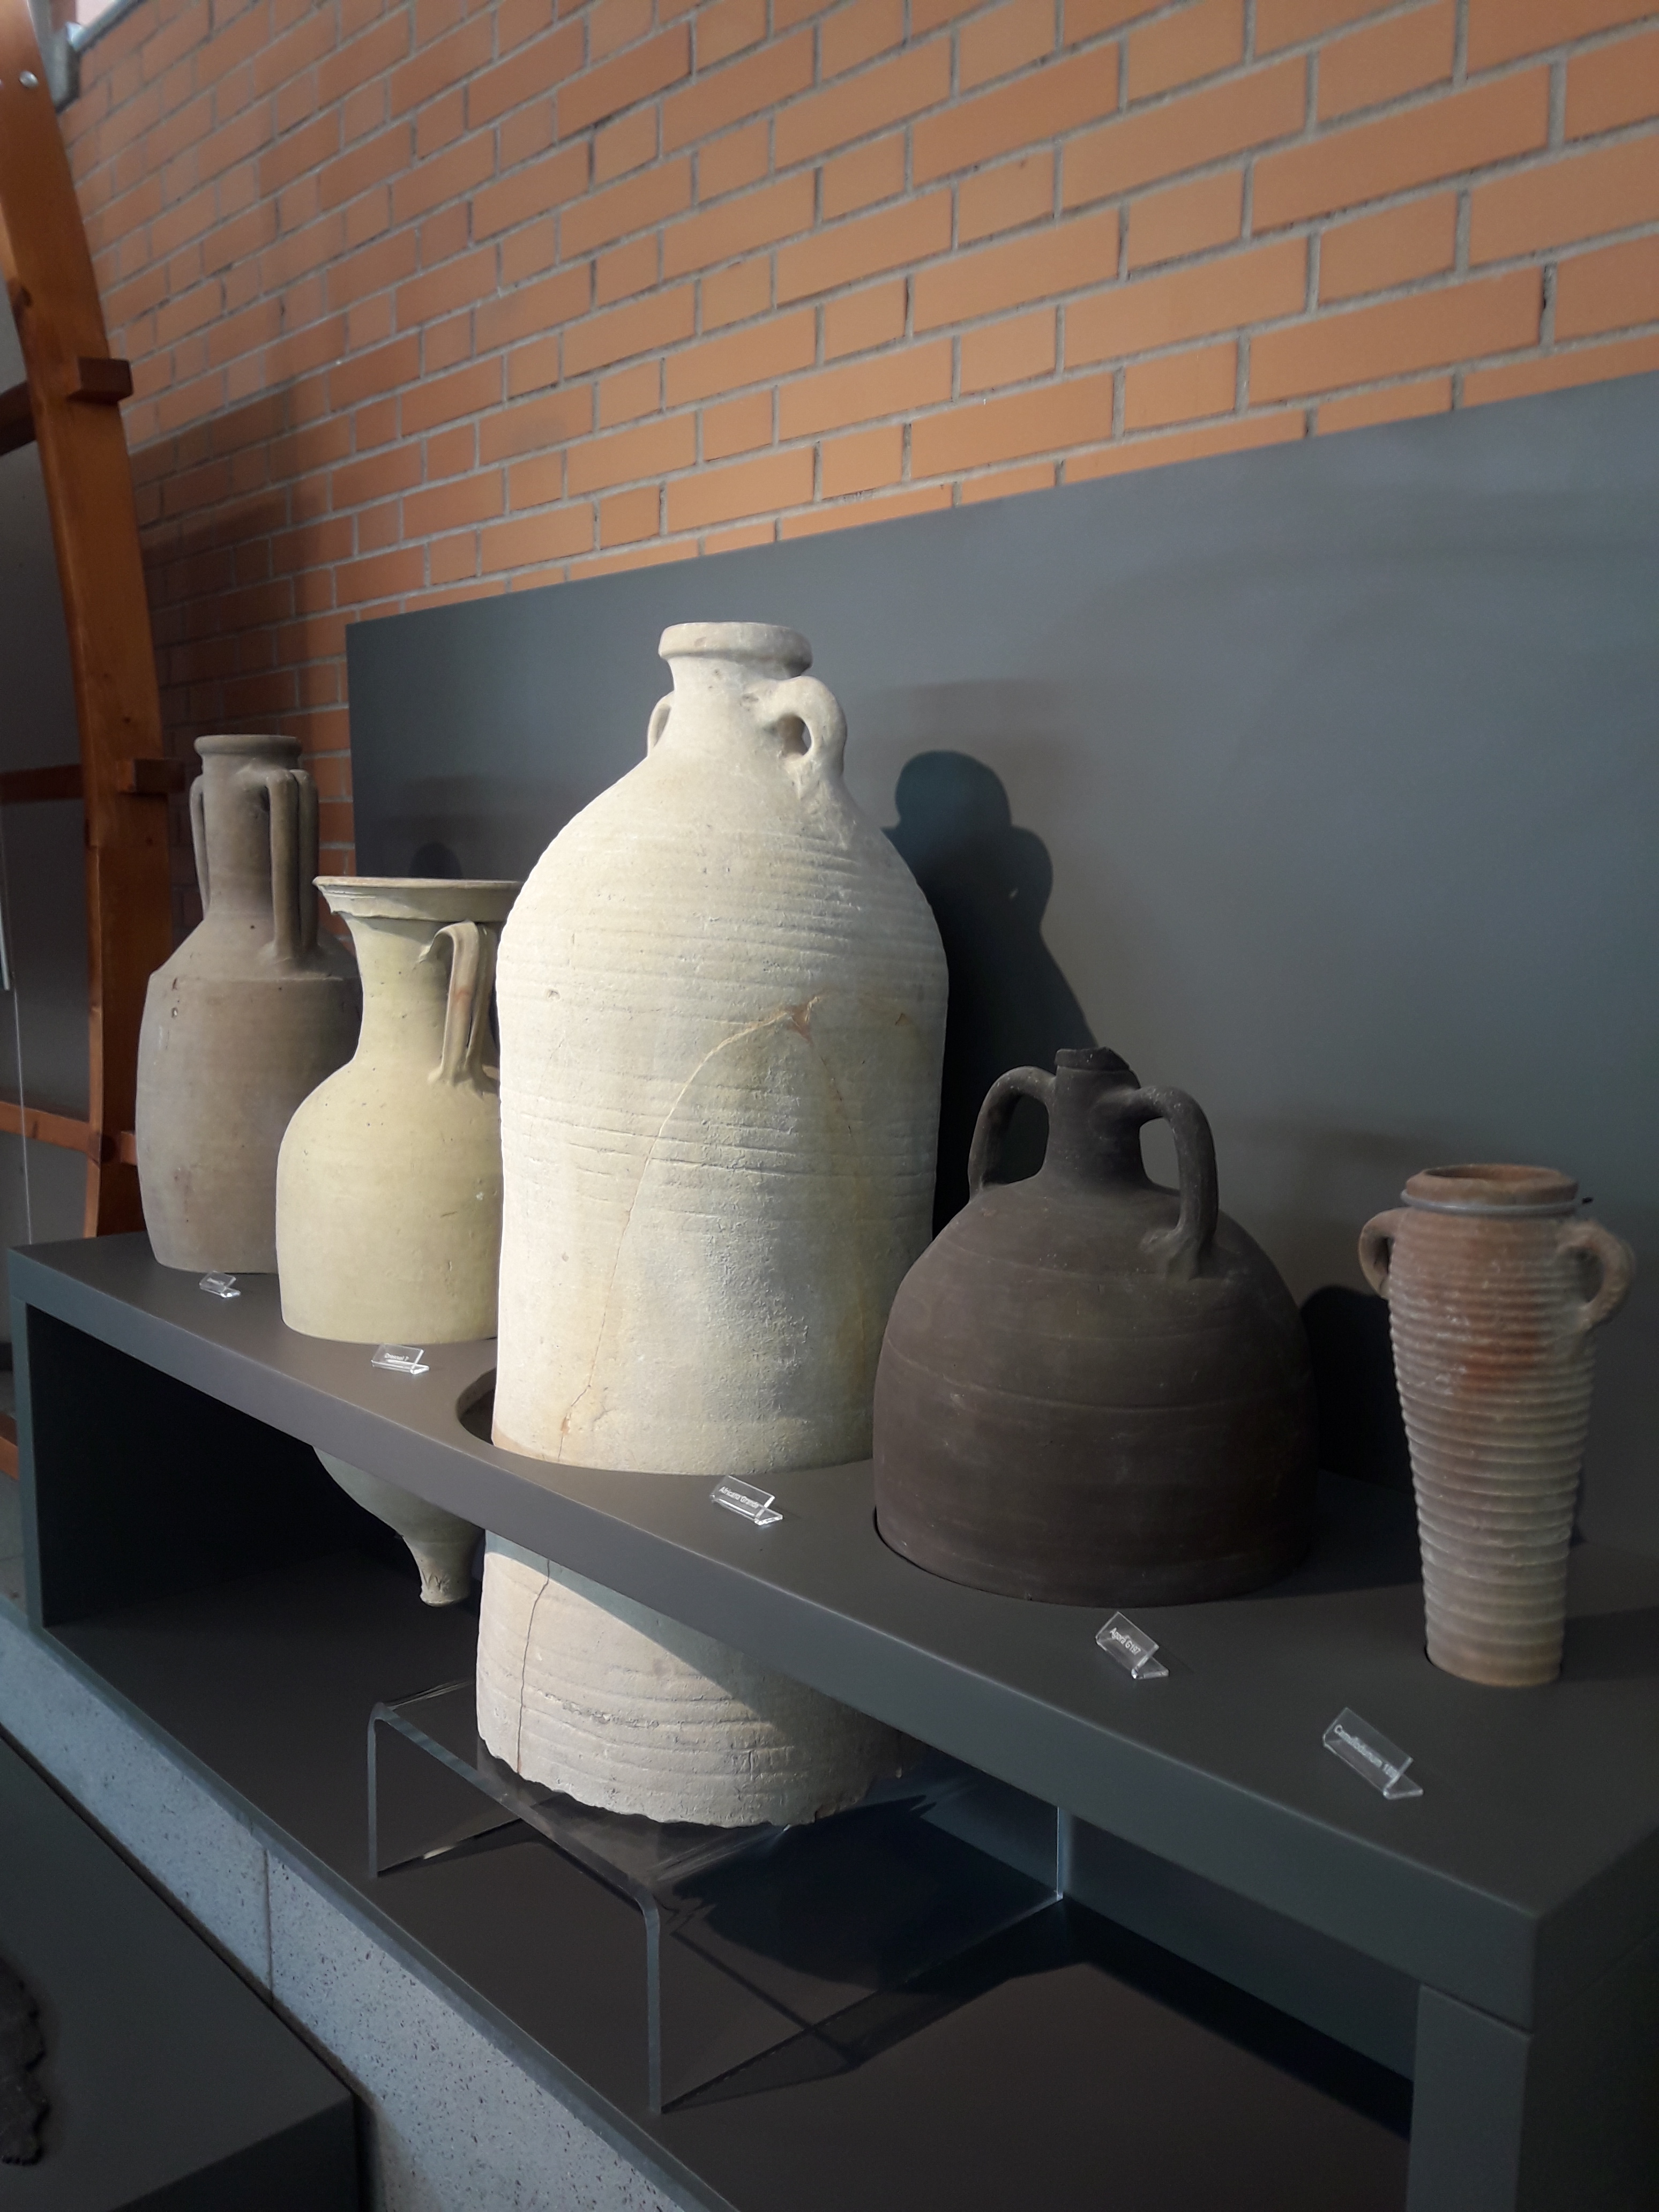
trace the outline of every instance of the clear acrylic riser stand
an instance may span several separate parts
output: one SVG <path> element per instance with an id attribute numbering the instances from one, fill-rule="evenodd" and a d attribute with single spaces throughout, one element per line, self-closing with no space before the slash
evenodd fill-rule
<path id="1" fill-rule="evenodd" d="M 520 1820 L 641 1912 L 645 1935 L 647 2097 L 651 2112 L 848 2069 L 1024 1967 L 1015 1929 L 1057 1908 L 1057 1817 L 1053 1809 L 934 1753 L 848 1811 L 802 1826 L 724 1829 L 607 1814 L 521 1778 L 489 1753 L 477 1737 L 471 1680 L 374 1708 L 368 1728 L 369 1867 L 377 1879 L 444 1856 L 510 1823 Z"/>

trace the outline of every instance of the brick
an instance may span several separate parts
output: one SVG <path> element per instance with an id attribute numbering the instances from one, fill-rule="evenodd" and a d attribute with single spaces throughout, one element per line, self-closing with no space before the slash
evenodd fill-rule
<path id="1" fill-rule="evenodd" d="M 329 481 L 330 504 L 337 510 L 391 497 L 417 486 L 422 479 L 422 460 L 418 447 L 402 447 L 343 465 L 333 471 Z"/>
<path id="2" fill-rule="evenodd" d="M 812 82 L 812 37 L 808 30 L 771 42 L 757 52 L 722 67 L 663 102 L 663 142 L 665 150 L 677 151 L 773 107 Z"/>
<path id="3" fill-rule="evenodd" d="M 659 362 L 644 362 L 601 380 L 599 388 L 598 418 L 601 427 L 610 428 L 659 410 L 661 404 L 662 369 Z"/>
<path id="4" fill-rule="evenodd" d="M 509 503 L 514 512 L 552 503 L 564 497 L 565 453 L 559 451 L 537 456 L 513 465 L 507 471 Z"/>
<path id="5" fill-rule="evenodd" d="M 526 400 L 517 407 L 508 407 L 497 416 L 488 416 L 477 427 L 477 461 L 512 460 L 520 453 L 540 453 L 554 445 L 568 445 L 571 438 L 586 438 L 592 427 L 592 386 L 578 385 L 539 400 Z"/>
<path id="6" fill-rule="evenodd" d="M 556 91 L 576 80 L 583 64 L 581 25 L 573 22 L 563 26 L 518 51 L 490 70 L 479 71 L 466 85 L 466 121 L 469 128 L 477 130 L 526 102 Z"/>
<path id="7" fill-rule="evenodd" d="M 338 362 L 328 377 L 328 396 L 331 409 L 352 407 L 366 398 L 413 383 L 419 374 L 420 357 L 418 338 L 410 335 L 368 354 L 360 354 Z"/>
<path id="8" fill-rule="evenodd" d="M 1134 102 L 1237 66 L 1244 56 L 1244 0 L 1198 0 L 1130 34 L 1127 43 L 1126 91 L 1128 100 Z"/>
<path id="9" fill-rule="evenodd" d="M 1154 13 L 1158 0 L 1063 0 L 1062 43 L 1068 47 L 1120 28 L 1138 17 Z"/>
<path id="10" fill-rule="evenodd" d="M 1659 116 L 1659 30 L 1607 45 L 1573 58 L 1567 65 L 1565 132 L 1569 139 L 1578 138 Z"/>
<path id="11" fill-rule="evenodd" d="M 428 544 L 428 578 L 432 585 L 453 585 L 476 577 L 477 566 L 477 540 L 476 532 L 469 532 Z M 493 586 L 473 585 L 465 589 L 428 591 L 419 595 L 416 604 L 424 608 L 451 604 L 490 592 Z"/>
<path id="12" fill-rule="evenodd" d="M 702 471 L 672 482 L 667 488 L 667 526 L 671 532 L 692 530 L 805 504 L 812 496 L 813 455 L 810 447 Z"/>
<path id="13" fill-rule="evenodd" d="M 1252 340 L 1249 389 L 1252 404 L 1307 396 L 1536 344 L 1541 307 L 1541 274 L 1537 270 L 1522 270 L 1322 318 L 1301 326 L 1258 337 Z"/>
<path id="14" fill-rule="evenodd" d="M 1449 82 L 1453 70 L 1455 31 L 1455 0 L 1432 0 L 1432 3 L 1333 42 L 1320 52 L 1318 79 L 1318 112 L 1322 121 L 1381 105 L 1433 84 Z"/>
<path id="15" fill-rule="evenodd" d="M 902 279 L 885 283 L 825 304 L 823 310 L 825 360 L 836 359 L 889 343 L 902 337 L 905 328 L 907 286 Z"/>
<path id="16" fill-rule="evenodd" d="M 1300 312 L 1305 304 L 1306 244 L 1299 239 L 1250 249 L 1220 261 L 1134 280 L 1070 306 L 1066 317 L 1066 357 L 1070 366 L 1158 349 Z"/>
<path id="17" fill-rule="evenodd" d="M 789 539 L 869 525 L 950 507 L 952 499 L 949 486 L 928 486 L 878 497 L 858 497 L 838 504 L 817 506 L 805 513 L 783 518 L 778 525 L 779 538 Z"/>
<path id="18" fill-rule="evenodd" d="M 325 209 L 343 204 L 409 167 L 413 154 L 411 134 L 407 125 L 398 125 L 326 165 L 318 177 L 319 204 Z"/>
<path id="19" fill-rule="evenodd" d="M 269 198 L 295 179 L 317 167 L 337 153 L 340 141 L 338 116 L 331 111 L 301 129 L 287 134 L 259 160 L 257 171 L 261 195 Z"/>
<path id="20" fill-rule="evenodd" d="M 832 369 L 784 385 L 779 394 L 779 435 L 784 441 L 899 416 L 950 399 L 951 390 L 951 348 L 949 342 L 936 342 L 867 362 Z"/>
<path id="21" fill-rule="evenodd" d="M 599 506 L 599 542 L 602 547 L 639 542 L 656 536 L 659 532 L 662 498 L 660 488 L 653 484 L 617 494 L 601 501 Z"/>
<path id="22" fill-rule="evenodd" d="M 659 237 L 653 234 L 629 242 L 599 256 L 594 267 L 594 299 L 602 307 L 641 294 L 658 283 L 661 265 L 661 245 Z"/>
<path id="23" fill-rule="evenodd" d="M 403 501 L 402 526 L 409 538 L 424 538 L 496 518 L 503 512 L 503 486 L 498 471 L 483 471 L 446 485 L 409 495 Z"/>
<path id="24" fill-rule="evenodd" d="M 1638 20 L 1652 12 L 1648 0 L 1468 0 L 1468 66 L 1472 72 L 1490 68 Z"/>
<path id="25" fill-rule="evenodd" d="M 957 90 L 963 94 L 1005 76 L 1054 52 L 1056 26 L 1053 0 L 1003 0 L 1003 3 L 978 16 L 958 34 Z"/>
<path id="26" fill-rule="evenodd" d="M 1255 165 L 1252 222 L 1258 232 L 1468 173 L 1546 145 L 1548 134 L 1548 71 L 1541 69 L 1516 73 L 1388 117 L 1332 131 L 1301 146 L 1264 155 Z"/>
<path id="27" fill-rule="evenodd" d="M 772 304 L 772 268 L 770 254 L 762 254 L 701 279 L 699 285 L 699 316 L 702 331 L 708 332 L 765 313 Z"/>
<path id="28" fill-rule="evenodd" d="M 1003 87 L 956 102 L 942 115 L 921 118 L 912 128 L 912 176 L 916 185 L 981 164 L 995 156 L 1038 144 L 1113 111 L 1118 100 L 1116 47 L 1107 47 L 1054 62 L 1043 70 Z"/>
<path id="29" fill-rule="evenodd" d="M 596 184 L 604 184 L 635 169 L 657 157 L 659 119 L 658 110 L 653 106 L 639 109 L 597 131 L 593 144 L 593 178 Z"/>
<path id="30" fill-rule="evenodd" d="M 560 243 L 562 256 L 568 259 L 635 233 L 652 228 L 691 205 L 691 165 L 688 158 L 653 167 L 617 185 L 567 204 L 560 216 Z"/>
<path id="31" fill-rule="evenodd" d="M 562 373 L 559 340 L 552 336 L 519 345 L 507 358 L 507 397 L 512 400 L 559 382 Z"/>
<path id="32" fill-rule="evenodd" d="M 902 130 L 826 163 L 821 173 L 822 214 L 828 222 L 898 196 L 905 187 L 905 138 Z"/>
<path id="33" fill-rule="evenodd" d="M 903 0 L 851 0 L 851 4 L 837 8 L 823 17 L 819 33 L 819 69 L 821 80 L 828 81 L 901 45 L 905 32 Z"/>
<path id="34" fill-rule="evenodd" d="M 864 71 L 854 79 L 793 104 L 778 114 L 774 125 L 775 159 L 779 168 L 811 159 L 833 149 L 862 139 L 948 99 L 950 92 L 950 55 L 948 41 L 934 40 Z"/>
<path id="35" fill-rule="evenodd" d="M 670 227 L 664 234 L 664 274 L 670 278 L 738 258 L 759 247 L 810 229 L 813 217 L 813 179 L 809 172 L 745 194 Z"/>
<path id="36" fill-rule="evenodd" d="M 753 384 L 768 383 L 812 363 L 815 348 L 814 319 L 809 312 L 780 318 L 757 330 L 702 343 L 670 357 L 665 368 L 666 401 L 672 407 L 700 401 Z"/>
<path id="37" fill-rule="evenodd" d="M 475 17 L 447 36 L 423 47 L 391 76 L 389 85 L 391 112 L 399 117 L 441 94 L 462 85 L 494 58 L 494 27 L 487 15 Z"/>
<path id="38" fill-rule="evenodd" d="M 408 329 L 471 304 L 495 292 L 495 252 L 491 246 L 449 261 L 399 288 L 395 298 L 398 328 Z"/>
<path id="39" fill-rule="evenodd" d="M 405 436 L 466 415 L 477 413 L 499 403 L 501 396 L 501 369 L 498 361 L 477 362 L 450 376 L 424 381 L 402 396 L 400 424 Z"/>
<path id="40" fill-rule="evenodd" d="M 1304 412 L 1300 410 L 1222 423 L 1197 429 L 1139 435 L 1099 451 L 1068 455 L 1064 464 L 1066 483 L 1071 484 L 1160 465 L 1299 441 L 1306 434 Z"/>
<path id="41" fill-rule="evenodd" d="M 1321 434 L 1429 416 L 1450 410 L 1453 383 L 1449 374 L 1418 380 L 1342 398 L 1321 402 L 1316 412 L 1316 430 Z"/>
<path id="42" fill-rule="evenodd" d="M 547 564 L 592 549 L 594 542 L 594 514 L 590 505 L 552 508 L 545 513 L 498 525 L 482 532 L 480 542 L 481 568 L 485 575 Z"/>
<path id="43" fill-rule="evenodd" d="M 599 60 L 639 41 L 652 27 L 652 0 L 599 0 L 589 12 L 588 43 L 591 58 Z"/>
<path id="44" fill-rule="evenodd" d="M 476 459 L 477 435 L 474 425 L 464 423 L 428 436 L 423 444 L 426 478 L 430 482 L 472 469 Z"/>
<path id="45" fill-rule="evenodd" d="M 766 174 L 770 164 L 769 125 L 764 120 L 732 131 L 698 149 L 696 158 L 698 204 L 706 204 L 730 191 L 744 188 Z"/>
<path id="46" fill-rule="evenodd" d="M 780 306 L 943 252 L 950 246 L 951 212 L 949 192 L 939 192 L 838 225 L 781 250 L 776 256 L 776 295 Z"/>
<path id="47" fill-rule="evenodd" d="M 1466 372 L 1462 380 L 1462 404 L 1472 405 L 1659 370 L 1659 337 L 1648 337 L 1577 348 L 1511 366 Z"/>
<path id="48" fill-rule="evenodd" d="M 473 191 L 494 172 L 494 150 L 488 134 L 471 135 L 442 154 L 418 162 L 410 173 L 397 179 L 392 189 L 392 218 L 400 224 L 428 213 L 430 210 Z M 474 236 L 481 238 L 489 233 L 479 228 L 479 204 L 484 197 L 481 192 L 473 203 Z"/>
<path id="49" fill-rule="evenodd" d="M 965 396 L 1053 374 L 1057 362 L 1057 317 L 1052 309 L 981 327 L 964 335 L 961 343 L 960 391 Z"/>
<path id="50" fill-rule="evenodd" d="M 995 246 L 963 254 L 918 272 L 912 281 L 912 323 L 918 332 L 964 321 L 1024 303 L 1115 282 L 1118 263 L 1118 217 L 1114 209 L 1064 221 Z"/>
<path id="51" fill-rule="evenodd" d="M 1123 428 L 1127 431 L 1168 427 L 1176 423 L 1232 413 L 1236 404 L 1238 350 L 1236 341 L 1131 365 L 1125 372 Z"/>
<path id="52" fill-rule="evenodd" d="M 379 78 L 389 76 L 398 62 L 409 53 L 410 30 L 408 16 L 401 12 L 385 19 L 320 62 L 317 77 L 318 97 L 321 106 L 334 105 L 352 91 Z M 216 53 L 226 46 L 225 33 L 212 41 Z M 242 20 L 245 24 L 258 25 L 258 14 L 254 11 Z"/>
<path id="53" fill-rule="evenodd" d="M 471 221 L 474 239 L 482 240 L 544 215 L 549 209 L 565 205 L 582 194 L 587 181 L 588 148 L 584 143 L 558 151 L 527 169 L 476 192 L 472 198 Z M 488 165 L 488 133 L 470 137 L 455 152 L 466 155 L 477 148 L 484 149 Z M 487 165 L 480 174 L 489 173 Z"/>
<path id="54" fill-rule="evenodd" d="M 593 317 L 567 330 L 563 341 L 563 363 L 566 374 L 580 374 L 639 354 L 653 351 L 692 335 L 694 301 L 690 287 L 661 292 Z"/>
<path id="55" fill-rule="evenodd" d="M 957 20 L 981 3 L 981 0 L 910 0 L 910 35 L 918 38 Z"/>
<path id="56" fill-rule="evenodd" d="M 1367 293 L 1384 291 L 1421 277 L 1450 271 L 1455 262 L 1456 195 L 1446 192 L 1328 228 L 1321 234 L 1318 294 L 1322 303 L 1349 299 Z"/>
<path id="57" fill-rule="evenodd" d="M 672 27 L 560 87 L 556 112 L 561 137 L 565 138 L 675 84 L 690 73 L 689 27 L 683 24 Z"/>
<path id="58" fill-rule="evenodd" d="M 751 546 L 775 542 L 775 525 L 770 522 L 743 526 L 729 530 L 709 534 L 702 540 L 703 550 L 711 554 L 746 549 Z"/>
<path id="59" fill-rule="evenodd" d="M 859 494 L 897 483 L 902 478 L 903 460 L 903 426 L 896 424 L 826 441 L 820 453 L 820 496 L 829 499 Z"/>
<path id="60" fill-rule="evenodd" d="M 1029 392 L 981 401 L 922 418 L 911 427 L 911 465 L 914 477 L 933 477 L 1046 453 L 1059 453 L 1111 434 L 1114 377 L 1108 374 L 1076 378 Z"/>
<path id="61" fill-rule="evenodd" d="M 1559 267 L 1553 327 L 1556 342 L 1659 321 L 1659 236 L 1650 236 L 1563 260 Z"/>
<path id="62" fill-rule="evenodd" d="M 1238 240 L 1242 226 L 1243 171 L 1235 170 L 1165 188 L 1135 199 L 1128 208 L 1127 267 L 1133 271 Z"/>
<path id="63" fill-rule="evenodd" d="M 654 477 L 695 465 L 696 458 L 696 422 L 694 415 L 685 413 L 659 419 L 609 436 L 586 439 L 572 447 L 566 459 L 567 481 L 571 494 L 582 494 Z"/>
<path id="64" fill-rule="evenodd" d="M 1061 198 L 1071 208 L 1153 183 L 1301 132 L 1306 110 L 1306 64 L 1291 59 L 1200 91 L 1179 95 L 1153 110 L 1124 118 L 1087 134 L 1065 149 Z"/>
<path id="65" fill-rule="evenodd" d="M 552 101 L 544 97 L 502 119 L 498 132 L 499 164 L 505 172 L 547 152 L 556 142 L 556 130 Z"/>
<path id="66" fill-rule="evenodd" d="M 1031 222 L 1048 218 L 1054 213 L 1055 161 L 1052 151 L 1030 154 L 964 179 L 957 189 L 957 240 L 962 246 Z"/>
<path id="67" fill-rule="evenodd" d="M 1653 140 L 1647 137 L 1575 155 L 1475 186 L 1471 197 L 1469 259 L 1474 264 L 1528 253 L 1659 220 L 1659 160 Z"/>
<path id="68" fill-rule="evenodd" d="M 1056 464 L 1041 463 L 995 471 L 964 480 L 959 487 L 960 504 L 968 505 L 1020 495 L 1029 491 L 1054 488 L 1056 479 Z"/>
<path id="69" fill-rule="evenodd" d="M 553 276 L 504 294 L 481 305 L 476 319 L 476 343 L 480 354 L 551 331 L 586 312 L 591 303 L 591 278 L 586 265 L 556 271 Z"/>
<path id="70" fill-rule="evenodd" d="M 1330 32 L 1382 12 L 1392 0 L 1257 0 L 1255 49 L 1258 58 L 1324 36 Z"/>
<path id="71" fill-rule="evenodd" d="M 770 391 L 752 393 L 720 405 L 704 409 L 702 418 L 701 457 L 705 462 L 726 459 L 738 453 L 753 451 L 772 441 L 774 405 Z"/>
<path id="72" fill-rule="evenodd" d="M 766 33 L 766 0 L 713 0 L 713 3 L 700 9 L 695 20 L 694 31 L 696 65 L 701 70 L 728 59 L 758 42 Z"/>
<path id="73" fill-rule="evenodd" d="M 374 600 L 397 597 L 419 587 L 425 581 L 423 550 L 419 548 L 405 548 L 339 566 L 333 575 L 336 602 L 341 605 L 360 605 Z"/>

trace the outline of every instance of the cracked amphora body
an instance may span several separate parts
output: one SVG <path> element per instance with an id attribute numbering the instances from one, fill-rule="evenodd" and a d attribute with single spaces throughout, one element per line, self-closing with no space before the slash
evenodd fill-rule
<path id="1" fill-rule="evenodd" d="M 926 900 L 893 848 L 847 795 L 841 772 L 845 721 L 795 632 L 761 625 L 707 623 L 671 628 L 661 642 L 675 689 L 652 714 L 646 759 L 568 824 L 534 870 L 504 931 L 499 969 L 504 1207 L 495 1442 L 512 1450 L 585 1467 L 697 1477 L 763 1477 L 866 1456 L 876 1364 L 891 1297 L 930 1230 L 945 992 L 945 957 Z M 479 1727 L 490 1748 L 526 1775 L 621 1811 L 725 1823 L 804 1818 L 856 1798 L 896 1752 L 890 1732 L 728 1650 L 490 1539 L 479 1652 Z"/>

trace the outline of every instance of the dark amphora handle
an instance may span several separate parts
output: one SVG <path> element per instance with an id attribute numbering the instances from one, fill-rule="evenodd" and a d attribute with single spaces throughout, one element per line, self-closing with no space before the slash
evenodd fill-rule
<path id="1" fill-rule="evenodd" d="M 1035 1067 L 1023 1067 L 1008 1072 L 996 1079 L 984 1099 L 976 1121 L 969 1153 L 968 1176 L 969 1198 L 976 1197 L 998 1163 L 1002 1144 L 1019 1097 L 1030 1097 L 1052 1111 L 1056 1080 L 1053 1074 Z"/>
<path id="2" fill-rule="evenodd" d="M 1205 1113 L 1188 1094 L 1174 1088 L 1147 1086 L 1114 1103 L 1118 1112 L 1130 1116 L 1140 1126 L 1152 1120 L 1164 1120 L 1171 1128 L 1176 1152 L 1180 1204 L 1178 1219 L 1171 1230 L 1152 1232 L 1143 1242 L 1143 1249 L 1167 1275 L 1191 1275 L 1213 1242 L 1218 1218 L 1218 1185 L 1213 1138 Z"/>

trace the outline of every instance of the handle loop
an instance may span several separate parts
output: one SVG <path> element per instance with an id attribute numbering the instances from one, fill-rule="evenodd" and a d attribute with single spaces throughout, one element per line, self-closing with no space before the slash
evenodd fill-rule
<path id="1" fill-rule="evenodd" d="M 1602 1279 L 1595 1294 L 1582 1304 L 1574 1324 L 1579 1333 L 1586 1334 L 1612 1316 L 1625 1302 L 1635 1273 L 1635 1255 L 1629 1245 L 1597 1223 L 1584 1221 L 1564 1225 L 1557 1238 L 1558 1252 L 1583 1252 L 1599 1263 Z"/>
<path id="2" fill-rule="evenodd" d="M 670 693 L 659 700 L 653 708 L 648 720 L 647 738 L 647 757 L 653 751 L 666 726 L 673 704 L 673 695 Z"/>
<path id="3" fill-rule="evenodd" d="M 841 772 L 847 736 L 846 716 L 838 701 L 826 685 L 813 677 L 801 676 L 774 684 L 767 698 L 768 725 L 775 726 L 790 716 L 802 722 L 810 740 L 803 756 L 789 763 L 795 771 Z"/>
<path id="4" fill-rule="evenodd" d="M 319 811 L 315 783 L 304 769 L 268 768 L 249 770 L 252 782 L 265 792 L 270 817 L 270 881 L 274 929 L 273 953 L 279 961 L 292 963 L 309 955 L 316 946 L 318 922 L 314 882 L 319 868 Z"/>
<path id="5" fill-rule="evenodd" d="M 1056 1079 L 1053 1074 L 1035 1067 L 1021 1067 L 1005 1073 L 993 1084 L 981 1108 L 972 1139 L 968 1169 L 969 1198 L 976 1197 L 998 1164 L 1001 1146 L 1019 1097 L 1031 1097 L 1052 1113 Z"/>
<path id="6" fill-rule="evenodd" d="M 429 1082 L 486 1087 L 483 1056 L 489 1033 L 489 1012 L 494 975 L 496 943 L 495 931 L 471 920 L 440 928 L 420 957 L 422 962 L 434 958 L 441 944 L 447 943 L 450 960 L 443 1039 L 439 1065 L 428 1077 Z"/>
<path id="7" fill-rule="evenodd" d="M 1152 1120 L 1164 1120 L 1171 1128 L 1176 1152 L 1180 1205 L 1177 1221 L 1170 1230 L 1152 1231 L 1143 1241 L 1143 1250 L 1168 1274 L 1185 1277 L 1193 1273 L 1213 1242 L 1218 1218 L 1218 1180 L 1212 1134 L 1204 1111 L 1188 1094 L 1174 1088 L 1148 1085 L 1123 1103 L 1142 1126 Z"/>
<path id="8" fill-rule="evenodd" d="M 204 914 L 207 912 L 210 898 L 209 864 L 204 813 L 205 777 L 199 772 L 190 786 L 188 797 L 192 846 L 200 898 Z"/>
<path id="9" fill-rule="evenodd" d="M 1358 1256 L 1361 1270 L 1372 1290 L 1387 1300 L 1390 1296 L 1390 1273 L 1394 1242 L 1407 1209 L 1395 1209 L 1376 1215 L 1364 1226 L 1358 1240 Z"/>

